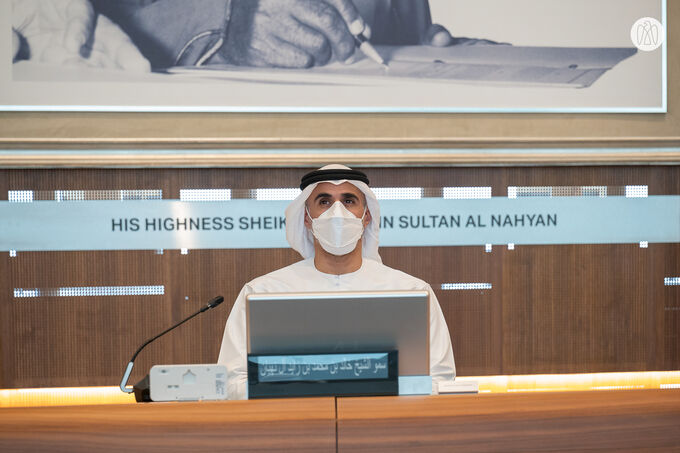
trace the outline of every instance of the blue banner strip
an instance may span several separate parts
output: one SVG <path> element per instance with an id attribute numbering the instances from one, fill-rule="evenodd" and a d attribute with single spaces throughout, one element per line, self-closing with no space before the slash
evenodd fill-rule
<path id="1" fill-rule="evenodd" d="M 381 200 L 381 246 L 449 246 L 499 244 L 586 244 L 609 243 L 680 243 L 680 196 L 652 196 L 641 198 L 616 197 L 534 197 L 474 199 L 458 199 L 426 198 L 414 200 Z M 202 249 L 255 248 L 286 248 L 284 210 L 289 201 L 261 201 L 249 199 L 215 202 L 190 202 L 171 200 L 82 201 L 74 202 L 37 201 L 25 203 L 0 202 L 0 251 Z"/>

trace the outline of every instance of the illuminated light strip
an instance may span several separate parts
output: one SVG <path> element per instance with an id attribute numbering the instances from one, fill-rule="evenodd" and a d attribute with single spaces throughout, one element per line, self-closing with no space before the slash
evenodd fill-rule
<path id="1" fill-rule="evenodd" d="M 680 277 L 668 277 L 664 278 L 664 285 L 667 286 L 680 286 Z"/>
<path id="2" fill-rule="evenodd" d="M 232 199 L 232 193 L 231 189 L 180 189 L 180 200 L 183 201 L 199 202 L 204 201 L 227 201 Z"/>
<path id="3" fill-rule="evenodd" d="M 411 200 L 422 199 L 424 195 L 424 188 L 420 187 L 377 187 L 371 189 L 379 200 Z"/>
<path id="4" fill-rule="evenodd" d="M 626 198 L 648 198 L 648 185 L 625 185 L 624 193 Z"/>
<path id="5" fill-rule="evenodd" d="M 9 407 L 52 406 L 62 406 L 104 404 L 135 404 L 135 399 L 134 394 L 122 393 L 119 387 L 74 387 L 72 388 L 54 388 L 14 389 L 0 390 L 0 408 Z"/>
<path id="6" fill-rule="evenodd" d="M 12 203 L 28 203 L 37 200 L 53 200 L 59 202 L 93 201 L 102 200 L 162 200 L 162 189 L 130 189 L 128 190 L 68 190 L 38 191 L 28 190 L 8 191 L 8 201 Z"/>
<path id="7" fill-rule="evenodd" d="M 529 197 L 598 197 L 603 198 L 608 196 L 608 186 L 507 186 L 508 198 Z M 643 196 L 645 186 L 626 186 L 624 192 L 626 195 L 631 194 L 631 196 Z"/>
<path id="8" fill-rule="evenodd" d="M 294 200 L 302 191 L 298 188 L 258 188 L 253 191 L 255 199 L 261 201 L 285 201 Z"/>
<path id="9" fill-rule="evenodd" d="M 444 283 L 440 285 L 442 290 L 475 290 L 492 289 L 492 283 Z"/>
<path id="10" fill-rule="evenodd" d="M 34 191 L 30 190 L 18 190 L 14 191 L 8 191 L 8 201 L 11 203 L 25 203 L 34 201 Z"/>
<path id="11" fill-rule="evenodd" d="M 628 389 L 659 389 L 680 388 L 680 371 L 651 371 L 649 372 L 625 372 L 569 374 L 533 375 L 477 376 L 460 376 L 455 379 L 458 381 L 477 380 L 480 393 L 548 392 L 553 391 L 578 391 Z"/>
<path id="12" fill-rule="evenodd" d="M 478 383 L 480 393 L 507 393 L 573 391 L 633 389 L 680 389 L 680 371 L 663 371 L 661 372 L 635 372 L 535 375 L 481 376 L 458 376 L 457 382 L 474 381 Z M 39 406 L 113 404 L 135 404 L 134 394 L 125 394 L 117 387 L 91 387 L 16 389 L 0 390 L 0 408 Z"/>
<path id="13" fill-rule="evenodd" d="M 592 390 L 620 390 L 641 389 L 645 389 L 644 385 L 639 384 L 637 385 L 630 385 L 608 386 L 600 386 L 592 387 Z"/>
<path id="14" fill-rule="evenodd" d="M 110 286 L 47 288 L 14 288 L 13 294 L 15 298 L 61 297 L 96 296 L 119 296 L 142 295 L 164 295 L 164 285 L 158 285 L 156 286 Z"/>
<path id="15" fill-rule="evenodd" d="M 584 197 L 586 196 L 593 197 L 607 197 L 608 193 L 608 189 L 607 186 L 580 186 L 581 194 L 575 196 L 579 196 Z M 567 196 L 571 195 L 569 186 L 564 188 L 558 188 L 552 193 L 556 196 Z"/>
<path id="16" fill-rule="evenodd" d="M 492 197 L 492 187 L 443 187 L 442 194 L 444 199 L 487 199 Z"/>
<path id="17" fill-rule="evenodd" d="M 552 187 L 548 186 L 525 187 L 509 186 L 507 188 L 508 198 L 529 197 L 527 196 L 536 197 L 540 196 L 547 197 L 552 197 Z"/>
<path id="18" fill-rule="evenodd" d="M 58 202 L 90 201 L 95 200 L 158 200 L 162 199 L 162 190 L 158 189 L 152 190 L 145 189 L 137 190 L 129 189 L 131 190 L 54 190 L 54 200 Z"/>

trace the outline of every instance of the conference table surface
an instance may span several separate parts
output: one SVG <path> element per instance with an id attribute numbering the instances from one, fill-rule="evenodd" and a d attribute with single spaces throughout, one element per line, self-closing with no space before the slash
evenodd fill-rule
<path id="1" fill-rule="evenodd" d="M 9 408 L 0 409 L 0 452 L 29 451 L 73 452 L 94 451 L 193 451 L 391 451 L 680 451 L 680 389 L 659 390 L 627 390 L 392 397 L 329 397 L 210 402 L 183 402 L 110 405 Z"/>

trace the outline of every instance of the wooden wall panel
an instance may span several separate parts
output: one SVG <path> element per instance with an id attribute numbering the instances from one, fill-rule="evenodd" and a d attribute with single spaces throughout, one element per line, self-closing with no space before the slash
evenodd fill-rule
<path id="1" fill-rule="evenodd" d="M 680 286 L 663 286 L 664 277 L 680 276 L 680 244 L 650 244 L 646 250 L 635 244 L 597 245 L 517 246 L 514 251 L 498 245 L 488 254 L 483 247 L 392 247 L 380 249 L 385 263 L 427 280 L 436 291 L 450 329 L 459 375 L 647 370 L 679 369 Z M 215 294 L 225 295 L 226 303 L 149 346 L 138 358 L 131 382 L 141 378 L 154 363 L 215 362 L 230 306 L 244 282 L 298 260 L 297 253 L 286 249 L 250 250 L 191 250 L 184 256 L 178 250 L 150 251 L 42 252 L 19 253 L 14 258 L 0 253 L 0 388 L 15 387 L 91 385 L 116 385 L 130 356 L 143 341 L 198 309 Z M 649 185 L 649 195 L 680 194 L 680 166 L 623 166 L 617 167 L 419 168 L 366 168 L 373 186 L 422 186 L 435 189 L 445 186 L 492 186 L 493 196 L 506 196 L 508 186 L 559 186 L 602 185 L 615 189 L 628 184 Z M 163 198 L 178 198 L 180 188 L 218 188 L 295 187 L 306 169 L 182 169 L 0 170 L 0 199 L 7 200 L 7 190 L 71 190 L 163 189 Z M 12 288 L 46 288 L 96 285 L 165 285 L 165 296 L 51 297 L 24 299 L 12 297 Z M 457 282 L 489 282 L 492 290 L 441 291 L 440 284 Z"/>
<path id="2" fill-rule="evenodd" d="M 646 367 L 646 342 L 640 340 L 654 334 L 647 329 L 645 305 L 648 301 L 645 292 L 648 274 L 643 269 L 644 254 L 650 253 L 650 249 L 641 249 L 636 243 L 627 245 L 555 246 L 520 247 L 513 251 L 503 251 L 503 293 L 504 373 L 513 374 L 538 373 L 564 373 L 589 370 L 608 371 L 640 370 Z"/>
<path id="3" fill-rule="evenodd" d="M 664 303 L 662 308 L 659 304 L 655 304 L 656 325 L 654 326 L 657 330 L 657 342 L 662 342 L 664 348 L 657 348 L 658 357 L 655 357 L 657 363 L 662 363 L 663 369 L 678 369 L 680 366 L 680 286 L 665 286 L 662 290 L 659 284 L 653 296 Z M 680 247 L 675 246 L 666 256 L 662 266 L 658 267 L 662 270 L 656 274 L 667 276 L 680 277 Z M 656 295 L 662 292 L 661 298 Z"/>
<path id="4" fill-rule="evenodd" d="M 404 271 L 430 283 L 436 293 L 452 336 L 454 354 L 458 368 L 470 375 L 500 374 L 502 370 L 501 361 L 501 288 L 495 285 L 500 281 L 500 263 L 492 253 L 486 253 L 481 245 L 477 247 L 433 247 L 407 248 L 389 247 L 381 249 L 381 256 L 386 264 Z M 440 290 L 442 283 L 455 283 L 458 282 L 492 283 L 494 287 L 490 290 L 462 290 L 444 291 Z"/>

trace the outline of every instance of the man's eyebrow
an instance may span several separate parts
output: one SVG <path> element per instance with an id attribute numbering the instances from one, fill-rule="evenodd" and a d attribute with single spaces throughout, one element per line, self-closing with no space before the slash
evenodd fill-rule
<path id="1" fill-rule="evenodd" d="M 358 195 L 351 192 L 345 192 L 340 195 L 342 198 L 347 199 L 359 199 Z M 331 194 L 322 192 L 322 193 L 317 194 L 314 199 L 314 201 L 316 201 L 323 198 L 328 198 L 332 197 Z"/>
<path id="2" fill-rule="evenodd" d="M 314 199 L 315 201 L 321 198 L 330 197 L 330 194 L 328 193 L 319 193 Z"/>

